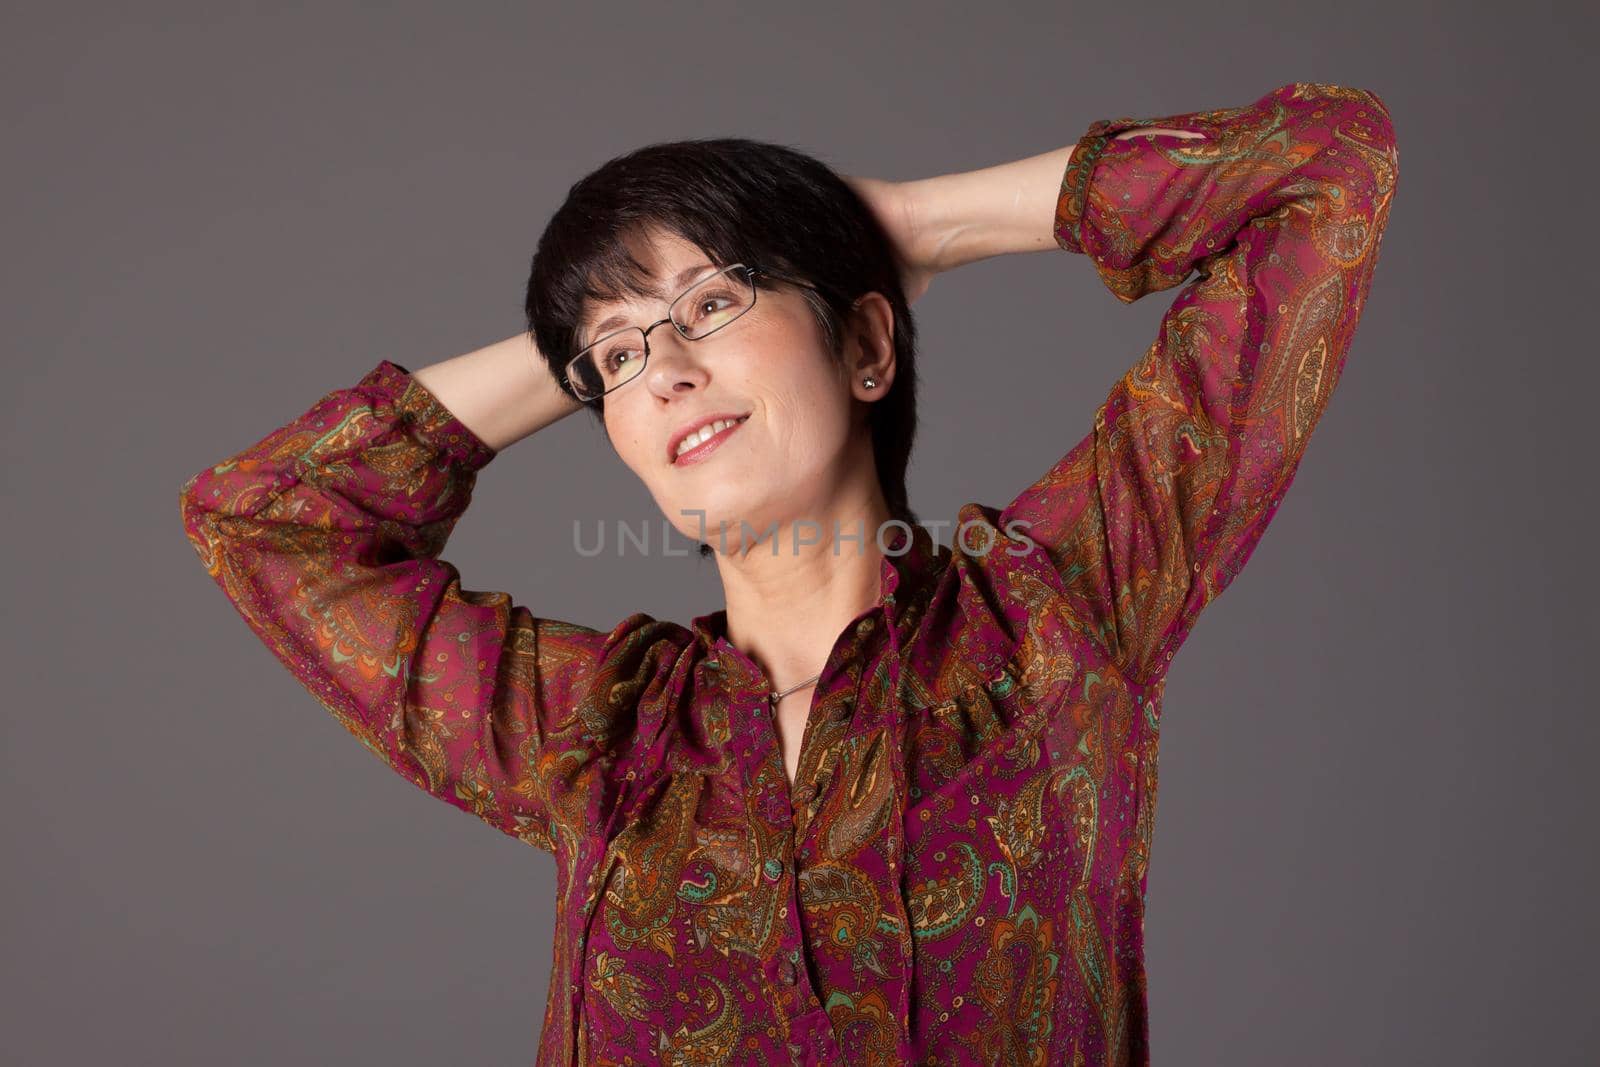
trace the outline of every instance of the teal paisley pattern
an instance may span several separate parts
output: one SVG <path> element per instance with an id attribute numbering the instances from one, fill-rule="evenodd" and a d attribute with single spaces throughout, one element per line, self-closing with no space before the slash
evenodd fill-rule
<path id="1" fill-rule="evenodd" d="M 555 858 L 558 893 L 552 980 L 538 1050 L 539 1064 L 1141 1064 L 1149 1062 L 1143 933 L 1165 675 L 1200 613 L 1239 574 L 1280 504 L 1339 378 L 1366 300 L 1396 185 L 1398 156 L 1390 112 L 1369 90 L 1291 82 L 1242 107 L 1094 122 L 1077 142 L 1056 203 L 1055 238 L 1124 303 L 1181 285 L 1151 344 L 1112 387 L 1079 441 L 1005 506 L 963 505 L 964 535 L 943 548 L 921 526 L 897 530 L 882 564 L 880 601 L 839 634 L 817 686 L 795 786 L 787 781 L 760 669 L 728 640 L 721 610 L 683 625 L 635 612 L 605 631 L 537 616 L 505 593 L 468 591 L 441 552 L 493 453 L 400 366 L 388 360 L 234 457 L 198 472 L 180 491 L 183 525 L 204 566 L 255 634 L 354 737 L 416 787 Z"/>

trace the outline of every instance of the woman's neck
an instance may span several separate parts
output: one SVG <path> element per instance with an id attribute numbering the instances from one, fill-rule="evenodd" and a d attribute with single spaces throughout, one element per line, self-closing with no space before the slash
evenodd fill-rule
<path id="1" fill-rule="evenodd" d="M 820 673 L 836 639 L 852 619 L 875 606 L 881 595 L 882 540 L 887 540 L 894 527 L 884 527 L 891 517 L 881 500 L 848 519 L 787 524 L 731 554 L 717 556 L 724 583 L 728 640 L 761 668 L 777 692 Z M 782 702 L 801 702 L 799 691 Z"/>

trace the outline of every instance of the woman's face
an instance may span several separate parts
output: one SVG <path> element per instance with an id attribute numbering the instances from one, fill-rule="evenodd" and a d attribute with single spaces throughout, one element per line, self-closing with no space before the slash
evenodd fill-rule
<path id="1" fill-rule="evenodd" d="M 776 523 L 812 519 L 827 533 L 845 490 L 861 477 L 861 463 L 875 477 L 864 406 L 854 403 L 886 394 L 892 372 L 892 321 L 887 302 L 877 295 L 865 335 L 857 325 L 848 331 L 843 363 L 829 354 L 822 331 L 800 291 L 787 285 L 777 289 L 761 288 L 749 312 L 698 341 L 687 340 L 666 324 L 649 334 L 650 354 L 642 373 L 604 397 L 604 426 L 618 454 L 647 487 L 668 521 L 684 536 L 734 550 L 743 544 L 740 522 L 747 523 L 752 539 Z M 641 328 L 667 315 L 668 303 L 692 282 L 718 269 L 696 246 L 674 235 L 658 233 L 648 245 L 633 249 L 666 294 L 661 298 L 631 299 L 587 306 L 579 335 L 586 339 L 618 327 L 592 328 L 614 314 Z M 688 454 L 676 456 L 673 445 L 688 432 L 696 432 L 713 417 L 744 420 Z M 882 384 L 868 392 L 859 383 L 866 373 L 874 374 Z M 875 346 L 870 340 L 874 321 L 884 335 Z M 682 272 L 693 269 L 690 283 L 675 284 Z"/>

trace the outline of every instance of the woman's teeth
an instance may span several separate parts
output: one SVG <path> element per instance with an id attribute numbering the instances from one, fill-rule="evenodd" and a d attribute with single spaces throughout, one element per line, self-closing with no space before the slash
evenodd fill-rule
<path id="1" fill-rule="evenodd" d="M 716 420 L 702 428 L 698 431 L 685 437 L 678 445 L 675 457 L 680 456 L 686 451 L 700 444 L 725 428 L 745 421 L 747 416 L 738 419 L 726 420 Z"/>

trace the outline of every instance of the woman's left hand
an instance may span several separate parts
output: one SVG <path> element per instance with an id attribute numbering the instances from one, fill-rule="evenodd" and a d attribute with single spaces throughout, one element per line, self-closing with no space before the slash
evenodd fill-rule
<path id="1" fill-rule="evenodd" d="M 940 250 L 918 217 L 916 198 L 911 194 L 910 183 L 847 175 L 841 175 L 869 207 L 892 243 L 907 303 L 913 303 L 927 291 L 934 274 L 938 273 L 937 257 Z"/>

